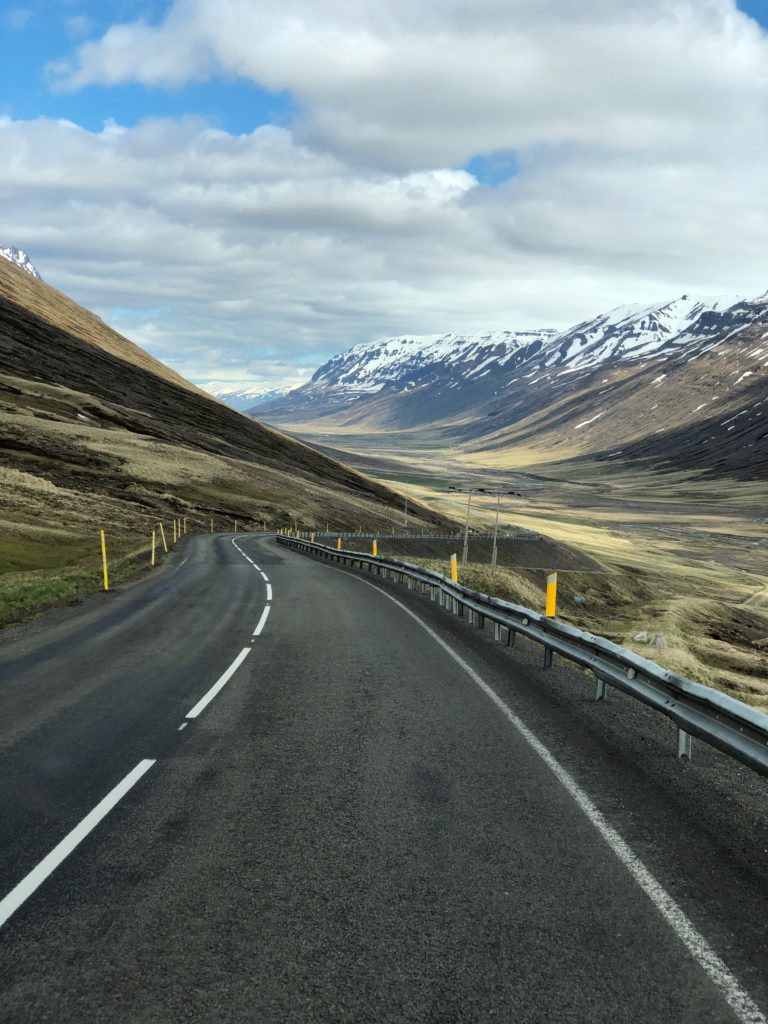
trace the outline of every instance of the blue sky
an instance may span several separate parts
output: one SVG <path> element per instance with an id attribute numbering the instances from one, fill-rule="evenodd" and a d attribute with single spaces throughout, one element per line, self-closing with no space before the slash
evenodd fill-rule
<path id="1" fill-rule="evenodd" d="M 128 22 L 140 17 L 151 23 L 160 23 L 171 5 L 165 0 L 129 0 L 98 2 L 91 0 L 22 0 L 5 2 L 0 8 L 4 13 L 0 105 L 3 113 L 23 120 L 36 117 L 67 118 L 91 130 L 98 130 L 107 118 L 129 126 L 146 117 L 178 117 L 191 114 L 201 116 L 227 131 L 236 134 L 251 132 L 258 125 L 267 123 L 290 124 L 298 107 L 288 92 L 273 93 L 244 78 L 218 75 L 209 80 L 178 89 L 148 88 L 142 85 L 90 86 L 78 92 L 63 92 L 53 89 L 45 66 L 68 56 L 81 41 L 99 36 L 114 23 Z M 480 177 L 493 183 L 513 175 L 515 166 L 512 154 L 479 154 L 465 165 Z M 738 8 L 768 29 L 768 0 L 739 0 Z"/>
<path id="2" fill-rule="evenodd" d="M 246 134 L 263 124 L 291 125 L 300 108 L 289 91 L 273 92 L 244 77 L 219 74 L 178 88 L 148 87 L 138 83 L 112 86 L 91 85 L 75 92 L 55 89 L 48 67 L 63 58 L 86 39 L 99 37 L 113 24 L 141 18 L 151 24 L 161 23 L 172 5 L 166 0 L 122 0 L 118 2 L 96 2 L 92 0 L 25 0 L 6 4 L 0 112 L 19 120 L 43 117 L 69 119 L 92 131 L 98 131 L 108 119 L 129 127 L 149 117 L 177 118 L 195 115 L 232 134 Z M 494 187 L 514 177 L 519 169 L 514 151 L 479 153 L 461 165 L 482 183 Z M 738 8 L 768 29 L 768 0 L 738 0 Z"/>
<path id="3" fill-rule="evenodd" d="M 142 17 L 150 23 L 160 22 L 169 5 L 163 2 L 143 2 L 128 0 L 124 3 L 66 2 L 59 0 L 22 1 L 5 5 L 1 75 L 3 84 L 0 105 L 3 113 L 19 119 L 42 117 L 70 119 L 91 130 L 98 130 L 108 118 L 130 127 L 146 117 L 202 116 L 226 131 L 237 134 L 246 133 L 263 123 L 287 124 L 295 114 L 295 106 L 288 93 L 275 94 L 243 78 L 217 76 L 209 81 L 187 85 L 179 89 L 153 88 L 132 84 L 108 87 L 93 85 L 76 92 L 64 92 L 52 87 L 51 75 L 45 71 L 49 65 L 69 56 L 74 48 L 88 38 L 97 38 L 114 23 Z"/>
<path id="4" fill-rule="evenodd" d="M 5 211 L 2 242 L 27 248 L 47 278 L 193 379 L 249 377 L 272 385 L 305 379 L 321 360 L 352 343 L 390 334 L 563 326 L 624 302 L 661 300 L 683 292 L 764 292 L 765 125 L 767 38 L 734 21 L 731 0 L 605 0 L 446 4 L 441 0 L 344 1 L 198 0 L 20 0 L 0 5 L 0 200 Z M 768 0 L 741 0 L 740 9 L 768 29 Z M 672 7 L 684 13 L 678 21 L 657 15 Z M 124 26 L 124 45 L 115 44 L 115 26 Z M 731 18 L 725 30 L 712 12 Z"/>

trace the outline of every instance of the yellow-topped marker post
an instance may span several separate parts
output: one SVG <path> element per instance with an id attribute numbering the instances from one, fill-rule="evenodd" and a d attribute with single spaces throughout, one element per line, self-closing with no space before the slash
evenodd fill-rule
<path id="1" fill-rule="evenodd" d="M 311 532 L 310 536 L 310 540 L 313 544 L 315 541 L 315 533 L 313 532 Z"/>
<path id="2" fill-rule="evenodd" d="M 108 569 L 106 545 L 105 535 L 105 531 L 101 528 L 100 533 L 101 548 L 103 565 L 103 583 L 104 591 L 108 591 L 109 589 Z"/>
<path id="3" fill-rule="evenodd" d="M 547 579 L 546 598 L 546 604 L 545 615 L 548 617 L 556 617 L 557 587 L 557 572 L 548 575 Z"/>
<path id="4" fill-rule="evenodd" d="M 378 546 L 377 541 L 375 538 L 372 542 L 372 555 L 377 557 L 378 553 Z"/>
<path id="5" fill-rule="evenodd" d="M 177 522 L 175 518 L 173 521 L 173 543 L 175 544 L 177 541 Z"/>
<path id="6" fill-rule="evenodd" d="M 458 582 L 458 563 L 457 554 L 453 553 L 450 557 L 450 565 L 451 579 L 454 583 Z"/>
<path id="7" fill-rule="evenodd" d="M 151 566 L 154 567 L 156 560 L 156 531 L 155 529 L 152 530 L 151 547 Z"/>
<path id="8" fill-rule="evenodd" d="M 339 537 L 337 540 L 337 550 L 341 551 L 342 547 L 342 539 Z"/>
<path id="9" fill-rule="evenodd" d="M 166 553 L 168 552 L 168 548 L 164 530 L 164 527 L 162 523 L 160 523 L 159 526 L 164 552 Z"/>

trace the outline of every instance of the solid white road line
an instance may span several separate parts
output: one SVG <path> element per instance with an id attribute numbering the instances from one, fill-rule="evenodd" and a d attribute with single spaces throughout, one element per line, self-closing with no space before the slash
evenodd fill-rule
<path id="1" fill-rule="evenodd" d="M 148 759 L 142 761 L 119 783 L 106 796 L 7 896 L 0 903 L 0 928 L 82 841 L 116 805 L 156 762 Z"/>
<path id="2" fill-rule="evenodd" d="M 266 598 L 267 602 L 271 602 L 273 598 L 271 583 L 267 582 L 266 587 Z"/>
<path id="3" fill-rule="evenodd" d="M 186 719 L 195 719 L 215 697 L 231 678 L 250 652 L 250 648 L 243 648 L 240 653 L 234 661 L 219 679 L 192 709 L 187 713 Z"/>
<path id="4" fill-rule="evenodd" d="M 190 556 L 186 556 L 183 560 L 176 568 L 173 572 L 177 572 L 187 561 L 189 557 Z"/>
<path id="5" fill-rule="evenodd" d="M 253 636 L 259 636 L 263 629 L 269 614 L 271 606 L 267 604 L 264 609 L 261 616 L 259 621 L 254 631 Z"/>
<path id="6" fill-rule="evenodd" d="M 567 791 L 587 818 L 648 897 L 686 948 L 722 994 L 742 1024 L 768 1024 L 761 1010 L 680 907 L 649 871 L 567 771 L 560 764 L 548 749 L 469 664 L 465 661 L 433 630 L 417 615 L 401 602 L 379 587 L 344 570 L 337 570 L 376 590 L 410 616 L 465 672 L 502 713 L 547 766 Z"/>

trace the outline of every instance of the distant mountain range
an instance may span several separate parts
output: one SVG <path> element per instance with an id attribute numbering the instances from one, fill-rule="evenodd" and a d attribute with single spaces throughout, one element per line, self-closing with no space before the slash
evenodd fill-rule
<path id="1" fill-rule="evenodd" d="M 27 253 L 23 250 L 13 247 L 0 245 L 0 256 L 24 270 L 37 280 L 42 280 L 41 276 L 32 263 Z"/>
<path id="2" fill-rule="evenodd" d="M 768 467 L 765 415 L 768 411 L 768 294 L 750 301 L 732 297 L 707 298 L 685 295 L 662 304 L 621 306 L 563 332 L 548 330 L 461 335 L 403 336 L 355 346 L 322 365 L 307 384 L 268 404 L 249 409 L 256 417 L 306 433 L 358 430 L 362 432 L 416 428 L 436 429 L 451 443 L 467 445 L 475 452 L 524 445 L 562 451 L 563 456 L 647 457 L 749 476 L 756 465 Z"/>
<path id="3" fill-rule="evenodd" d="M 203 390 L 236 409 L 244 411 L 257 404 L 262 405 L 274 400 L 284 397 L 288 392 L 284 389 L 273 389 L 262 382 L 254 381 L 241 381 L 237 382 L 219 381 L 214 380 L 201 385 Z"/>

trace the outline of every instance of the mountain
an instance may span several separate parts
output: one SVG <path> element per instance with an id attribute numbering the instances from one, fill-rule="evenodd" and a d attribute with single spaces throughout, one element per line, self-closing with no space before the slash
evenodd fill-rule
<path id="1" fill-rule="evenodd" d="M 0 256 L 24 270 L 37 280 L 42 280 L 40 275 L 32 263 L 28 255 L 25 251 L 14 247 L 0 246 Z"/>
<path id="2" fill-rule="evenodd" d="M 275 421 L 293 422 L 328 417 L 344 420 L 348 425 L 371 420 L 390 426 L 411 426 L 433 421 L 448 413 L 452 415 L 471 409 L 522 363 L 538 354 L 558 333 L 552 330 L 511 332 L 502 330 L 474 335 L 455 334 L 394 337 L 356 346 L 330 360 L 316 371 L 310 381 L 270 404 L 266 410 L 261 403 L 248 411 Z"/>
<path id="3" fill-rule="evenodd" d="M 553 352 L 526 365 L 518 378 L 510 381 L 504 394 L 491 397 L 461 432 L 466 450 L 488 454 L 518 447 L 539 450 L 548 460 L 588 457 L 606 461 L 640 462 L 650 466 L 698 470 L 707 474 L 752 479 L 768 479 L 768 343 L 768 295 L 726 308 L 705 310 L 678 335 L 663 338 L 647 355 L 632 358 L 623 353 L 589 365 L 553 364 Z"/>
<path id="4" fill-rule="evenodd" d="M 768 454 L 762 405 L 768 386 L 768 347 L 763 339 L 768 330 L 768 295 L 752 300 L 684 296 L 653 306 L 623 306 L 563 331 L 390 339 L 356 347 L 324 364 L 308 383 L 259 413 L 272 423 L 288 424 L 299 434 L 427 428 L 474 454 L 522 447 L 540 452 L 542 460 L 591 456 L 653 459 L 675 465 L 697 466 L 709 472 L 748 476 L 768 470 Z"/>
<path id="5" fill-rule="evenodd" d="M 244 411 L 257 404 L 262 405 L 283 397 L 288 393 L 286 389 L 273 389 L 259 381 L 249 381 L 231 382 L 214 380 L 201 385 L 203 390 L 236 409 Z"/>
<path id="6" fill-rule="evenodd" d="M 389 528 L 402 517 L 400 496 L 337 462 L 235 411 L 190 384 L 65 296 L 6 261 L 0 260 L 0 561 L 0 619 L 5 613 L 9 571 L 21 572 L 19 588 L 38 588 L 39 578 L 23 574 L 32 569 L 59 572 L 82 563 L 91 567 L 99 528 L 107 529 L 113 550 L 127 555 L 145 547 L 156 523 L 183 514 L 206 529 L 212 517 L 219 528 L 232 528 L 233 518 L 246 525 L 264 522 L 270 527 L 328 522 L 339 527 Z M 427 525 L 445 526 L 447 520 L 412 503 L 411 514 Z"/>
<path id="7" fill-rule="evenodd" d="M 679 298 L 659 305 L 646 306 L 639 304 L 618 307 L 556 336 L 537 364 L 541 367 L 573 370 L 637 359 L 664 357 L 688 345 L 689 332 L 703 317 L 714 318 L 719 323 L 730 322 L 729 311 L 738 308 L 739 298 L 735 296 L 720 298 L 707 298 L 684 295 Z M 739 314 L 735 313 L 732 321 L 735 327 Z"/>

